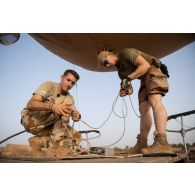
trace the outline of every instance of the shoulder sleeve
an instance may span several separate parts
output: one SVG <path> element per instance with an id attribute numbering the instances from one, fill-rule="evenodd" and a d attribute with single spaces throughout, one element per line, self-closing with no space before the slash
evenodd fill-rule
<path id="1" fill-rule="evenodd" d="M 49 96 L 51 91 L 52 91 L 53 87 L 53 83 L 51 81 L 47 81 L 43 83 L 42 83 L 33 94 L 40 94 L 43 98 L 44 99 L 45 99 Z"/>
<path id="2" fill-rule="evenodd" d="M 127 56 L 129 61 L 134 65 L 135 65 L 135 62 L 138 56 L 140 55 L 139 52 L 136 51 L 138 50 L 131 48 L 127 50 Z"/>

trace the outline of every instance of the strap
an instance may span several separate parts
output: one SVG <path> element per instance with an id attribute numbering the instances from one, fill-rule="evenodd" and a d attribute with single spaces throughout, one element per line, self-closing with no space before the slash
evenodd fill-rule
<path id="1" fill-rule="evenodd" d="M 86 134 L 94 132 L 95 133 L 99 133 L 100 135 L 100 131 L 96 130 L 90 130 L 88 131 L 79 131 L 79 133 L 83 134 L 81 133 L 85 133 Z"/>

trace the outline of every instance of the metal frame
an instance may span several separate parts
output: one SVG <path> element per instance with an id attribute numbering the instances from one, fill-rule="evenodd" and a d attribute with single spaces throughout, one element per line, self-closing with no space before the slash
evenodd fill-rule
<path id="1" fill-rule="evenodd" d="M 187 159 L 189 162 L 189 157 L 186 143 L 185 138 L 185 134 L 190 131 L 195 130 L 195 127 L 190 128 L 186 129 L 184 129 L 183 117 L 188 115 L 195 114 L 195 110 L 190 111 L 186 112 L 185 112 L 173 115 L 168 116 L 168 117 L 167 121 L 173 119 L 177 119 L 175 118 L 181 117 L 181 129 L 179 130 L 169 130 L 167 129 L 168 132 L 179 133 L 181 134 L 183 141 L 185 152 L 187 155 Z"/>

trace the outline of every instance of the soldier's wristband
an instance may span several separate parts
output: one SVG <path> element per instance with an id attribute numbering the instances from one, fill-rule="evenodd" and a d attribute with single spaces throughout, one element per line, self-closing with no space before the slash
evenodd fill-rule
<path id="1" fill-rule="evenodd" d="M 54 104 L 53 102 L 50 102 L 49 106 L 49 110 L 53 111 L 52 110 L 52 108 Z"/>

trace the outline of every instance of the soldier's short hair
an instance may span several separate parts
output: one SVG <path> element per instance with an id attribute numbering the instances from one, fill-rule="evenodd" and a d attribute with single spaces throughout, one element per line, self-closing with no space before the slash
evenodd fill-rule
<path id="1" fill-rule="evenodd" d="M 80 78 L 79 74 L 75 71 L 71 69 L 69 69 L 65 71 L 63 75 L 65 76 L 69 74 L 69 73 L 73 75 L 78 81 Z"/>

